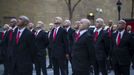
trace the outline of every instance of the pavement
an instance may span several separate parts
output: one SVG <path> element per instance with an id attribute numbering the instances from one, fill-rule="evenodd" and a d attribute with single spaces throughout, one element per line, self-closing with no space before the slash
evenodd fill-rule
<path id="1" fill-rule="evenodd" d="M 0 75 L 3 75 L 3 72 L 4 68 L 2 64 L 0 66 Z M 53 75 L 53 70 L 51 69 L 47 69 L 47 71 L 48 75 Z M 72 73 L 71 69 L 71 65 L 69 63 L 69 75 L 73 74 Z M 131 67 L 130 74 L 130 75 L 134 75 L 134 71 Z M 109 75 L 114 75 L 113 71 L 108 74 Z M 36 75 L 35 70 L 33 70 L 33 75 Z M 47 66 L 49 64 L 47 59 Z M 91 75 L 93 75 L 92 73 Z M 34 66 L 34 65 L 33 64 L 33 66 Z M 101 75 L 101 74 L 100 73 L 100 75 Z"/>

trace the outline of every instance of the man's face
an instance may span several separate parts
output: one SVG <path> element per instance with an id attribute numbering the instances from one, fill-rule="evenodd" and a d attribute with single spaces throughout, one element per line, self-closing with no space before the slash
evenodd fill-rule
<path id="1" fill-rule="evenodd" d="M 29 23 L 28 26 L 29 29 L 32 29 L 34 25 L 33 23 Z"/>
<path id="2" fill-rule="evenodd" d="M 110 27 L 112 26 L 113 22 L 111 21 L 109 21 L 108 24 Z"/>
<path id="3" fill-rule="evenodd" d="M 86 23 L 82 21 L 80 23 L 79 29 L 82 30 L 86 29 L 88 27 L 87 23 Z"/>
<path id="4" fill-rule="evenodd" d="M 12 27 L 16 25 L 18 23 L 15 21 L 10 21 L 10 24 L 8 24 Z"/>
<path id="5" fill-rule="evenodd" d="M 42 27 L 42 23 L 38 22 L 36 28 L 36 29 L 40 29 Z"/>
<path id="6" fill-rule="evenodd" d="M 125 29 L 126 25 L 124 23 L 120 22 L 118 24 L 118 30 L 120 31 L 124 29 Z"/>
<path id="7" fill-rule="evenodd" d="M 131 26 L 127 26 L 127 31 L 131 31 Z"/>
<path id="8" fill-rule="evenodd" d="M 55 18 L 54 21 L 55 24 L 60 24 L 62 22 L 57 18 Z"/>
<path id="9" fill-rule="evenodd" d="M 66 28 L 69 26 L 68 22 L 66 21 L 63 23 L 63 27 Z"/>
<path id="10" fill-rule="evenodd" d="M 22 26 L 26 23 L 25 22 L 23 19 L 19 18 L 17 24 L 20 28 Z"/>
<path id="11" fill-rule="evenodd" d="M 102 25 L 101 25 L 99 21 L 96 21 L 96 28 L 101 28 Z"/>
<path id="12" fill-rule="evenodd" d="M 117 25 L 113 25 L 112 29 L 113 31 L 117 30 Z"/>

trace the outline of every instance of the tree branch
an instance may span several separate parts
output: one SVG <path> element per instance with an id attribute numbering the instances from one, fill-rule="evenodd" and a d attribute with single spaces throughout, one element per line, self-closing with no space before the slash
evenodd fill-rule
<path id="1" fill-rule="evenodd" d="M 65 0 L 66 5 L 68 6 L 68 2 L 69 1 Z"/>
<path id="2" fill-rule="evenodd" d="M 73 13 L 76 7 L 82 0 L 78 0 L 74 6 L 73 6 L 72 11 Z"/>

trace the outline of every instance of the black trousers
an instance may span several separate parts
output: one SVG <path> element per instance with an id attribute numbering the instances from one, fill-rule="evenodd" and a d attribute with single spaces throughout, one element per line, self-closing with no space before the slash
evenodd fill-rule
<path id="1" fill-rule="evenodd" d="M 88 71 L 74 71 L 72 75 L 90 75 L 90 72 Z"/>
<path id="2" fill-rule="evenodd" d="M 94 69 L 95 75 L 99 75 L 99 73 L 102 73 L 102 75 L 109 75 L 107 73 L 106 64 L 106 60 L 96 60 L 94 64 Z"/>
<path id="3" fill-rule="evenodd" d="M 58 58 L 52 57 L 52 61 L 54 73 L 54 75 L 60 75 L 61 72 L 61 75 L 67 75 L 66 70 L 66 58 Z"/>
<path id="4" fill-rule="evenodd" d="M 49 62 L 49 66 L 53 67 L 52 66 L 52 58 L 51 53 L 51 49 L 52 48 L 48 47 L 48 52 Z"/>
<path id="5" fill-rule="evenodd" d="M 130 75 L 130 65 L 120 65 L 117 63 L 118 64 L 113 64 L 113 67 L 115 75 Z"/>
<path id="6" fill-rule="evenodd" d="M 36 60 L 35 65 L 36 75 L 41 75 L 41 69 L 43 73 L 43 75 L 47 75 L 46 64 L 46 52 L 41 52 L 37 57 L 37 62 Z"/>
<path id="7" fill-rule="evenodd" d="M 33 67 L 33 65 L 30 66 L 32 67 L 26 67 L 26 69 L 29 68 L 28 70 L 24 72 L 25 71 L 17 69 L 19 68 L 15 63 L 13 70 L 12 68 L 12 72 L 8 75 L 32 75 Z"/>
<path id="8" fill-rule="evenodd" d="M 68 67 L 69 61 L 72 66 L 72 60 L 71 53 L 69 53 L 69 59 L 66 59 L 66 69 L 67 75 L 69 74 L 69 65 Z"/>

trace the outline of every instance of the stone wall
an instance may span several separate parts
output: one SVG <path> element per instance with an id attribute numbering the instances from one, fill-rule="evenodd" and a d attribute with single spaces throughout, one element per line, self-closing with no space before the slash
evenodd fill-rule
<path id="1" fill-rule="evenodd" d="M 41 20 L 45 22 L 46 24 L 46 28 L 47 28 L 49 23 L 52 22 L 54 17 L 59 16 L 63 17 L 64 19 L 68 19 L 68 12 L 67 7 L 64 1 L 65 0 L 0 0 L 0 24 L 8 23 L 9 21 L 7 18 L 6 20 L 2 17 L 17 17 L 21 15 L 25 15 L 27 16 L 35 23 L 39 20 Z M 92 12 L 93 14 L 94 12 L 96 18 L 98 15 L 98 14 L 105 19 L 106 22 L 109 19 L 114 19 L 112 20 L 116 21 L 118 17 L 117 14 L 117 8 L 116 4 L 117 0 L 82 0 L 80 4 L 76 7 L 74 14 L 73 21 L 78 20 L 81 18 L 86 17 L 88 13 Z M 121 0 L 123 4 L 121 13 L 121 17 L 124 18 L 130 18 L 131 14 L 131 0 Z M 103 11 L 104 12 L 100 14 L 96 12 L 96 8 L 101 8 Z M 74 4 L 76 0 L 72 0 L 72 1 Z"/>

